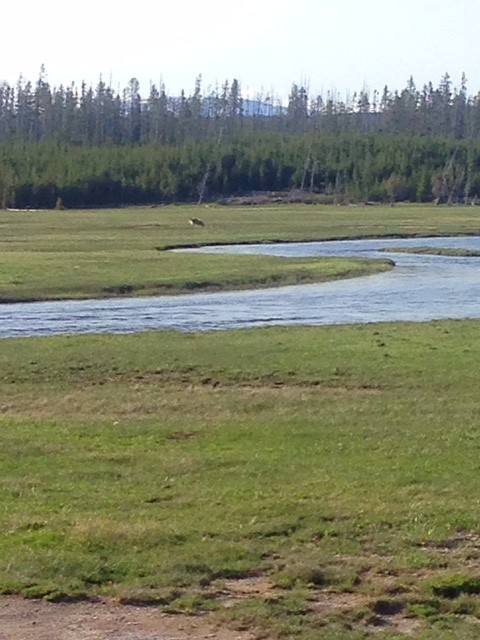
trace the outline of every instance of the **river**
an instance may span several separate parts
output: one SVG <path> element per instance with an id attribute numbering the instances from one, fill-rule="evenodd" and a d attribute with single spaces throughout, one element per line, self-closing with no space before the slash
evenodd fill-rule
<path id="1" fill-rule="evenodd" d="M 391 271 L 369 276 L 325 283 L 246 291 L 139 298 L 0 304 L 0 338 L 70 334 L 130 333 L 151 330 L 202 331 L 233 329 L 271 325 L 314 325 L 404 321 L 425 321 L 440 319 L 480 318 L 480 258 L 421 255 L 391 252 L 393 248 L 425 246 L 466 249 L 480 251 L 480 236 L 468 237 L 390 239 L 205 247 L 194 251 L 273 255 L 287 257 L 341 256 L 346 257 L 390 258 L 397 264 Z"/>

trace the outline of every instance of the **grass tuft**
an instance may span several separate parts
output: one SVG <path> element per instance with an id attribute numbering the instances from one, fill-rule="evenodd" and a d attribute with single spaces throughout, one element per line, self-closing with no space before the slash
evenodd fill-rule
<path id="1" fill-rule="evenodd" d="M 452 599 L 467 594 L 480 594 L 480 576 L 450 575 L 429 582 L 428 587 L 434 595 Z"/>

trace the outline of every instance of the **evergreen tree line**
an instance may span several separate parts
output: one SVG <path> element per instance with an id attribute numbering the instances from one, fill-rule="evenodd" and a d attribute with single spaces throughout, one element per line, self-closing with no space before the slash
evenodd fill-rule
<path id="1" fill-rule="evenodd" d="M 62 203 L 67 207 L 115 206 L 128 203 L 151 204 L 219 199 L 261 191 L 299 191 L 305 196 L 332 202 L 371 201 L 429 201 L 470 203 L 480 197 L 480 139 L 458 140 L 446 137 L 427 137 L 380 133 L 326 133 L 317 131 L 302 133 L 254 132 L 247 131 L 221 139 L 189 140 L 182 144 L 147 143 L 139 145 L 81 146 L 54 141 L 26 142 L 11 142 L 0 144 L 0 203 L 5 208 L 51 208 Z"/>
<path id="2" fill-rule="evenodd" d="M 268 96 L 259 95 L 255 101 L 245 99 L 236 80 L 204 93 L 200 76 L 191 95 L 168 96 L 164 87 L 151 85 L 148 97 L 142 98 L 138 81 L 133 78 L 123 91 L 116 91 L 101 80 L 95 88 L 87 85 L 51 88 L 43 67 L 35 84 L 20 78 L 15 87 L 0 84 L 0 205 L 13 208 L 50 208 L 61 202 L 68 207 L 101 206 L 129 203 L 156 203 L 215 199 L 261 191 L 298 191 L 320 195 L 327 201 L 409 201 L 470 202 L 480 197 L 480 95 L 468 96 L 465 76 L 456 89 L 446 73 L 436 88 L 430 83 L 418 91 L 412 78 L 403 91 L 359 92 L 344 101 L 334 96 L 310 96 L 306 87 L 293 84 L 286 106 Z"/>
<path id="3" fill-rule="evenodd" d="M 443 75 L 437 88 L 431 82 L 418 89 L 411 77 L 403 91 L 392 91 L 386 86 L 382 92 L 362 90 L 343 100 L 336 94 L 311 95 L 305 86 L 293 84 L 285 106 L 272 95 L 260 94 L 251 99 L 244 98 L 238 80 L 226 81 L 222 86 L 203 91 L 201 76 L 197 78 L 192 92 L 188 94 L 183 90 L 179 96 L 168 95 L 164 86 L 151 85 L 147 96 L 142 96 L 139 83 L 134 77 L 123 90 L 115 90 L 101 79 L 95 87 L 86 84 L 52 87 L 42 66 L 37 82 L 33 83 L 22 78 L 13 87 L 6 83 L 0 85 L 0 142 L 35 142 L 51 140 L 81 146 L 160 143 L 181 145 L 187 142 L 231 137 L 246 131 L 302 134 L 308 131 L 318 131 L 326 133 L 359 132 L 382 132 L 409 135 L 443 136 L 458 139 L 480 137 L 480 94 L 468 95 L 466 77 L 461 78 L 460 87 L 454 87 L 448 74 Z"/>

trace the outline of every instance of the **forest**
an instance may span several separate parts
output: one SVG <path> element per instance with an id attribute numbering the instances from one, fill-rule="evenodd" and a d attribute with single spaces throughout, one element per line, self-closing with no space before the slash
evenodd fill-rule
<path id="1" fill-rule="evenodd" d="M 244 98 L 237 79 L 205 92 L 199 76 L 190 95 L 169 96 L 164 86 L 150 85 L 148 97 L 142 97 L 139 82 L 133 77 L 124 90 L 115 90 L 101 79 L 95 88 L 86 84 L 52 87 L 43 66 L 35 84 L 20 77 L 16 85 L 0 84 L 0 205 L 4 208 L 68 208 L 227 200 L 231 197 L 261 192 L 293 192 L 304 200 L 338 203 L 370 201 L 389 202 L 404 201 L 471 204 L 480 199 L 480 94 L 469 95 L 465 76 L 456 88 L 446 73 L 436 88 L 431 82 L 418 90 L 412 77 L 402 91 L 370 92 L 364 89 L 343 100 L 334 94 L 311 96 L 305 86 L 293 84 L 286 105 L 267 94 Z"/>

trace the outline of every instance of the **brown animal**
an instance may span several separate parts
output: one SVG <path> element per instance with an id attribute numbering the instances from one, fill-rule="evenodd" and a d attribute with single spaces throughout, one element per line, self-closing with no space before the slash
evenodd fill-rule
<path id="1" fill-rule="evenodd" d="M 200 219 L 196 218 L 192 218 L 189 220 L 189 224 L 193 226 L 203 227 L 205 226 L 204 222 Z"/>

